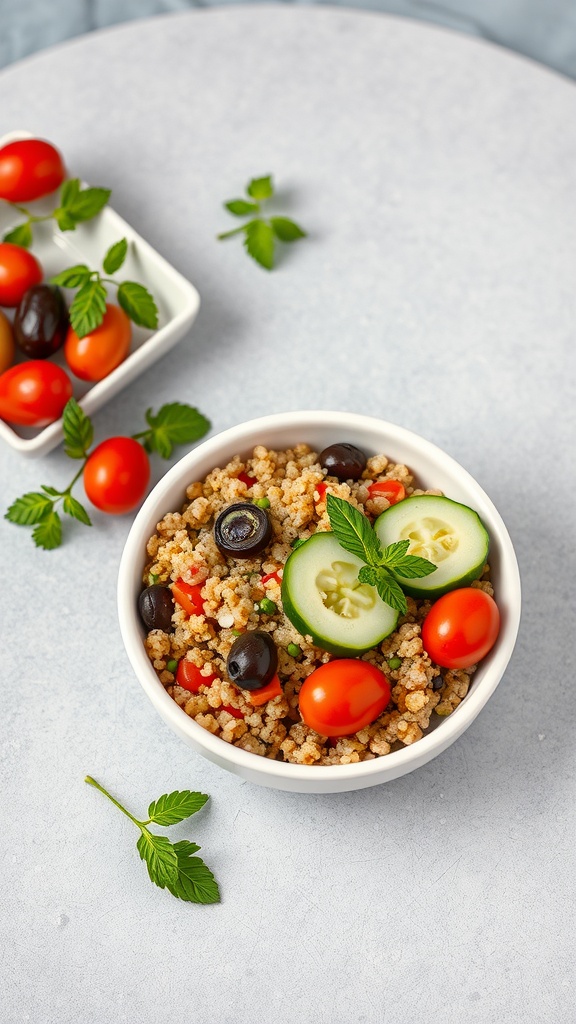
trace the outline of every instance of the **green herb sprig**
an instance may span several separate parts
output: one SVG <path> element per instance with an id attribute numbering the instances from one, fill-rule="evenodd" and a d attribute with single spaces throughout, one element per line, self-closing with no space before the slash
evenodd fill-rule
<path id="1" fill-rule="evenodd" d="M 52 211 L 43 215 L 33 214 L 25 207 L 18 204 L 9 203 L 13 208 L 26 217 L 24 221 L 4 234 L 3 241 L 29 249 L 33 242 L 33 226 L 38 223 L 54 220 L 61 231 L 72 231 L 81 223 L 89 220 L 96 216 L 107 204 L 111 195 L 111 189 L 96 187 L 82 187 L 80 179 L 75 178 L 63 182 L 59 197 L 59 205 Z"/>
<path id="2" fill-rule="evenodd" d="M 135 324 L 150 329 L 156 329 L 158 325 L 158 310 L 154 298 L 142 284 L 131 281 L 117 281 L 108 276 L 104 276 L 97 270 L 93 270 L 85 264 L 77 264 L 60 272 L 51 279 L 51 283 L 63 287 L 77 290 L 69 308 L 70 324 L 80 339 L 99 327 L 103 320 L 106 308 L 107 292 L 106 284 L 116 287 L 118 304 Z M 128 252 L 128 241 L 124 237 L 109 248 L 102 261 L 102 268 L 105 275 L 115 274 L 123 265 Z"/>
<path id="3" fill-rule="evenodd" d="M 3 517 L 14 524 L 34 527 L 32 537 L 36 546 L 49 551 L 58 547 L 62 544 L 62 519 L 57 507 L 61 504 L 61 512 L 89 527 L 93 524 L 84 506 L 72 494 L 73 488 L 82 475 L 90 454 L 94 433 L 92 422 L 73 397 L 66 404 L 63 414 L 63 429 L 66 455 L 73 459 L 81 460 L 82 464 L 70 483 L 63 491 L 42 484 L 40 491 L 27 493 L 16 499 Z M 165 459 L 171 456 L 174 446 L 198 441 L 210 429 L 210 421 L 195 408 L 183 403 L 174 402 L 163 405 L 155 415 L 150 408 L 146 413 L 147 429 L 133 436 L 135 440 L 140 441 L 148 452 L 155 452 Z"/>
<path id="4" fill-rule="evenodd" d="M 379 539 L 366 516 L 350 503 L 327 492 L 327 511 L 331 527 L 342 547 L 362 560 L 365 564 L 358 573 L 358 582 L 375 586 L 382 600 L 403 615 L 407 614 L 407 601 L 398 578 L 425 578 L 436 569 L 436 565 L 427 559 L 408 554 L 409 540 L 395 542 L 382 549 Z"/>
<path id="5" fill-rule="evenodd" d="M 272 198 L 274 194 L 273 179 L 270 175 L 252 179 L 245 188 L 247 198 L 238 198 L 224 202 L 224 206 L 233 216 L 250 218 L 247 222 L 234 229 L 221 233 L 217 237 L 219 241 L 244 233 L 244 245 L 248 254 L 265 269 L 272 270 L 274 266 L 275 250 L 275 242 L 291 243 L 306 236 L 306 232 L 293 220 L 282 216 L 271 216 L 266 219 L 261 216 L 261 204 Z"/>
<path id="6" fill-rule="evenodd" d="M 89 775 L 84 781 L 101 792 L 139 828 L 141 834 L 137 842 L 137 848 L 141 858 L 146 864 L 150 880 L 161 889 L 167 889 L 173 896 L 184 901 L 203 904 L 212 904 L 220 901 L 219 887 L 212 873 L 200 857 L 194 856 L 200 848 L 196 843 L 185 840 L 173 843 L 165 836 L 150 832 L 148 825 L 170 826 L 189 818 L 203 807 L 209 798 L 206 794 L 185 790 L 163 795 L 149 805 L 147 819 L 141 821 L 136 818 L 102 786 Z"/>

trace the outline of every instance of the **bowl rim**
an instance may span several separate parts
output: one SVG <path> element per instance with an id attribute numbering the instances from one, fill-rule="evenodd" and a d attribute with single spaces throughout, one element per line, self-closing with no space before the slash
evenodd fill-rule
<path id="1" fill-rule="evenodd" d="M 499 684 L 514 650 L 520 622 L 521 608 L 521 581 L 516 556 L 509 533 L 498 511 L 479 483 L 449 454 L 417 433 L 377 417 L 331 410 L 303 410 L 270 414 L 236 424 L 208 438 L 185 455 L 159 480 L 142 505 L 130 529 L 120 561 L 117 590 L 120 631 L 131 665 L 141 685 L 158 712 L 177 734 L 186 736 L 194 747 L 217 763 L 233 765 L 242 773 L 257 773 L 280 782 L 352 782 L 364 778 L 402 775 L 412 760 L 422 765 L 451 744 L 475 719 Z M 417 447 L 423 456 L 442 461 L 453 471 L 457 472 L 465 488 L 471 488 L 478 499 L 476 509 L 492 536 L 497 531 L 502 561 L 506 566 L 507 583 L 512 595 L 498 643 L 488 657 L 492 659 L 491 671 L 472 687 L 454 712 L 416 742 L 386 755 L 347 765 L 302 765 L 270 759 L 235 746 L 210 733 L 188 716 L 166 691 L 160 682 L 146 654 L 142 640 L 144 633 L 137 612 L 134 587 L 134 566 L 142 565 L 153 512 L 156 522 L 171 510 L 166 508 L 159 514 L 164 495 L 173 484 L 180 484 L 189 473 L 189 467 L 214 456 L 214 467 L 221 461 L 216 453 L 233 443 L 238 454 L 257 443 L 267 444 L 266 435 L 275 430 L 295 430 L 325 426 L 329 419 L 337 421 L 338 429 L 345 437 L 347 428 L 381 433 L 391 432 L 392 454 L 395 442 Z"/>

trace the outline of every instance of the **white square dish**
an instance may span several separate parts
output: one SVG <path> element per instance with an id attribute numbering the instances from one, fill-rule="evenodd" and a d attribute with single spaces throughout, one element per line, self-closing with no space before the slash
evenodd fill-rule
<path id="1" fill-rule="evenodd" d="M 130 248 L 120 273 L 120 280 L 134 280 L 144 285 L 153 294 L 158 308 L 159 326 L 154 332 L 134 325 L 129 355 L 114 371 L 101 381 L 91 384 L 77 380 L 68 370 L 73 383 L 75 397 L 87 414 L 93 413 L 174 346 L 186 333 L 198 313 L 200 298 L 197 289 L 176 270 L 108 205 L 92 220 L 78 225 L 74 231 L 62 233 L 52 221 L 35 225 L 32 251 L 43 267 L 45 281 L 69 266 L 82 262 L 98 269 L 106 252 L 113 243 L 125 237 Z M 44 454 L 57 446 L 63 439 L 62 418 L 42 429 L 14 426 L 0 419 L 0 437 L 21 453 L 34 456 Z M 18 217 L 7 203 L 0 202 L 0 239 L 10 227 L 19 223 Z M 29 204 L 36 214 L 53 208 L 54 197 Z M 29 132 L 11 132 L 0 138 L 0 147 L 13 140 L 29 137 Z M 52 360 L 67 369 L 61 351 Z"/>

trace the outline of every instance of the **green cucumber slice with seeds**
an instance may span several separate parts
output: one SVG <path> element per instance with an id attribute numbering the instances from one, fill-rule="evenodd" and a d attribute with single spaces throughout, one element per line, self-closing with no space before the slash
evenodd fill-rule
<path id="1" fill-rule="evenodd" d="M 361 559 L 343 549 L 332 532 L 319 532 L 294 549 L 285 563 L 281 592 L 284 612 L 302 636 L 310 636 L 315 645 L 333 654 L 357 656 L 371 649 L 395 629 L 399 614 L 381 599 L 375 587 L 358 582 L 358 573 L 363 564 Z"/>
<path id="2" fill-rule="evenodd" d="M 480 577 L 488 554 L 489 536 L 478 514 L 470 508 L 444 496 L 430 495 L 411 496 L 390 507 L 377 518 L 374 527 L 382 547 L 406 539 L 411 542 L 407 553 L 427 558 L 437 566 L 436 570 L 424 578 L 406 579 L 396 574 L 404 592 L 418 598 L 436 598 L 451 590 L 465 586 Z"/>

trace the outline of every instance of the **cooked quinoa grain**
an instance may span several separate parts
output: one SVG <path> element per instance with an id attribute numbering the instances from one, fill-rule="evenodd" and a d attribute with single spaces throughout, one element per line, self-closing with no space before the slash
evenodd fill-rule
<path id="1" fill-rule="evenodd" d="M 159 523 L 147 546 L 148 560 L 143 573 L 144 587 L 153 581 L 169 585 L 181 581 L 199 593 L 199 604 L 192 614 L 175 601 L 171 633 L 151 629 L 145 640 L 146 651 L 163 685 L 182 710 L 204 728 L 229 743 L 260 756 L 306 765 L 349 764 L 382 756 L 420 739 L 429 725 L 432 714 L 449 715 L 466 695 L 474 669 L 442 671 L 432 662 L 422 646 L 421 626 L 431 602 L 407 597 L 407 614 L 399 618 L 396 630 L 361 658 L 382 670 L 391 683 L 391 699 L 385 711 L 372 724 L 351 736 L 327 739 L 303 724 L 297 698 L 304 679 L 333 657 L 300 634 L 283 613 L 281 590 L 282 569 L 296 541 L 330 529 L 326 508 L 327 491 L 355 505 L 373 522 L 390 504 L 385 497 L 370 498 L 369 484 L 390 479 L 403 483 L 407 495 L 442 493 L 417 489 L 408 467 L 391 462 L 383 453 L 369 458 L 360 480 L 341 482 L 322 471 L 317 453 L 303 443 L 281 452 L 256 445 L 250 459 L 235 457 L 223 468 L 215 468 L 204 480 L 191 483 L 186 490 L 186 502 L 180 511 L 168 513 Z M 233 641 L 246 630 L 268 631 L 278 651 L 278 674 L 282 692 L 263 704 L 256 703 L 258 691 L 241 691 L 227 678 L 226 663 Z M 253 558 L 236 559 L 224 556 L 215 545 L 212 528 L 216 515 L 227 506 L 238 501 L 251 501 L 266 509 L 272 524 L 272 539 L 264 551 Z M 474 585 L 493 595 L 487 565 L 481 578 Z M 177 676 L 185 669 L 193 682 L 188 690 L 177 683 Z"/>

